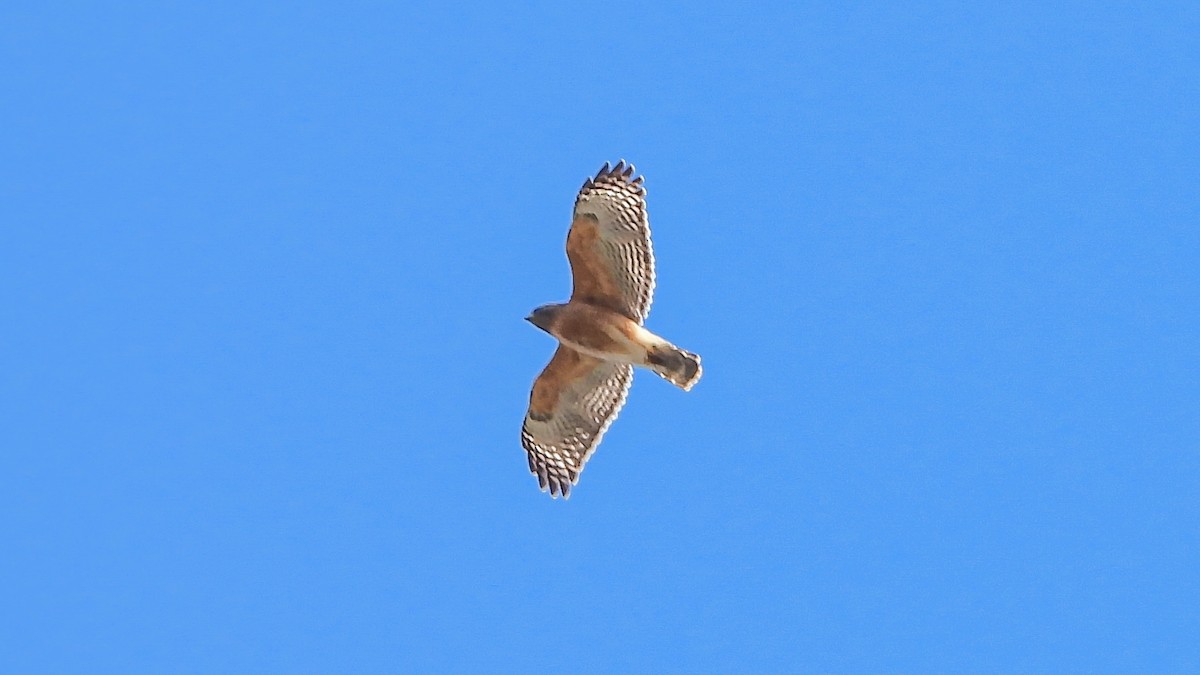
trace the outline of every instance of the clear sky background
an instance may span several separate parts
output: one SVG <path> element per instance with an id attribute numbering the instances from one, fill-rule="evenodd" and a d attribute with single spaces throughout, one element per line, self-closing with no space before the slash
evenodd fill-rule
<path id="1" fill-rule="evenodd" d="M 1200 12 L 1193 3 L 1027 3 L 987 9 L 965 3 L 544 4 L 460 7 L 447 3 L 8 4 L 0 13 L 0 317 L 0 662 L 13 672 L 453 672 L 934 672 L 1191 671 L 1200 670 L 1200 88 Z M 649 327 L 704 357 L 705 377 L 688 395 L 643 372 L 568 502 L 539 493 L 518 440 L 531 382 L 553 352 L 553 340 L 521 320 L 531 307 L 569 295 L 564 242 L 575 192 L 585 176 L 622 157 L 645 174 L 660 277 Z"/>

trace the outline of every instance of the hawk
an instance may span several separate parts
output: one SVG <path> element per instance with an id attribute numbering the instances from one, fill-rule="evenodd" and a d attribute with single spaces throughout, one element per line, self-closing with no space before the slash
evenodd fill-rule
<path id="1" fill-rule="evenodd" d="M 566 247 L 574 288 L 567 303 L 538 306 L 526 319 L 558 340 L 559 346 L 547 366 L 534 381 L 521 435 L 531 473 L 537 476 L 540 488 L 554 497 L 568 497 L 585 464 L 625 402 L 635 366 L 646 367 L 686 391 L 701 377 L 700 356 L 679 348 L 642 327 L 651 304 L 656 279 L 645 199 L 644 176 L 634 177 L 634 166 L 621 161 L 611 168 L 607 162 L 594 177 L 585 180 L 576 199 Z"/>

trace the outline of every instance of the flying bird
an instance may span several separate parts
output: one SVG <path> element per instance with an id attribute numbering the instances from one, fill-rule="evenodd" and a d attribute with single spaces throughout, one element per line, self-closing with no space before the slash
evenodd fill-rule
<path id="1" fill-rule="evenodd" d="M 699 356 L 679 348 L 643 327 L 651 304 L 655 281 L 655 267 L 645 200 L 644 176 L 634 177 L 634 166 L 621 161 L 611 168 L 607 162 L 594 177 L 585 180 L 576 199 L 566 250 L 573 278 L 573 289 L 569 302 L 539 306 L 526 319 L 560 342 L 549 363 L 534 382 L 521 436 L 531 473 L 537 476 L 541 490 L 567 499 L 585 464 L 625 402 L 635 366 L 646 367 L 686 392 L 699 380 L 702 371 Z"/>

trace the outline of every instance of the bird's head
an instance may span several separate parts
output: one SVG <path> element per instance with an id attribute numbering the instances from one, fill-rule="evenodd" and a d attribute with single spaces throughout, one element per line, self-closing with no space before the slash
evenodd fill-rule
<path id="1" fill-rule="evenodd" d="M 546 332 L 550 332 L 550 328 L 562 306 L 557 304 L 547 304 L 534 309 L 530 315 L 526 317 L 526 320 Z"/>

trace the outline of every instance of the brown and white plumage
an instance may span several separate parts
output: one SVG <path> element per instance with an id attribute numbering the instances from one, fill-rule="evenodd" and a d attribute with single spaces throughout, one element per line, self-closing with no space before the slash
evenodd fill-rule
<path id="1" fill-rule="evenodd" d="M 584 465 L 624 403 L 632 381 L 631 365 L 603 361 L 560 345 L 549 363 L 535 382 L 527 415 L 522 430 L 522 442 L 527 452 L 530 471 L 538 477 L 539 486 L 553 495 L 569 496 L 570 487 L 576 483 Z"/>
<path id="2" fill-rule="evenodd" d="M 655 283 L 654 258 L 650 237 L 642 176 L 634 177 L 634 167 L 621 161 L 613 168 L 606 163 L 596 176 L 585 181 L 578 194 L 566 247 L 573 278 L 572 296 L 566 304 L 541 306 L 527 319 L 559 340 L 560 345 L 547 366 L 535 381 L 521 435 L 531 472 L 537 476 L 540 487 L 554 496 L 568 497 L 585 464 L 624 403 L 632 382 L 632 365 L 644 366 L 687 391 L 701 376 L 699 356 L 680 349 L 642 327 L 651 305 Z"/>
<path id="3" fill-rule="evenodd" d="M 645 199 L 644 176 L 633 177 L 634 167 L 622 161 L 612 168 L 606 163 L 596 176 L 585 181 L 576 200 L 572 224 L 567 241 L 567 252 L 572 271 L 574 286 L 571 299 L 609 308 L 641 324 L 648 315 L 655 285 L 655 264 Z"/>

